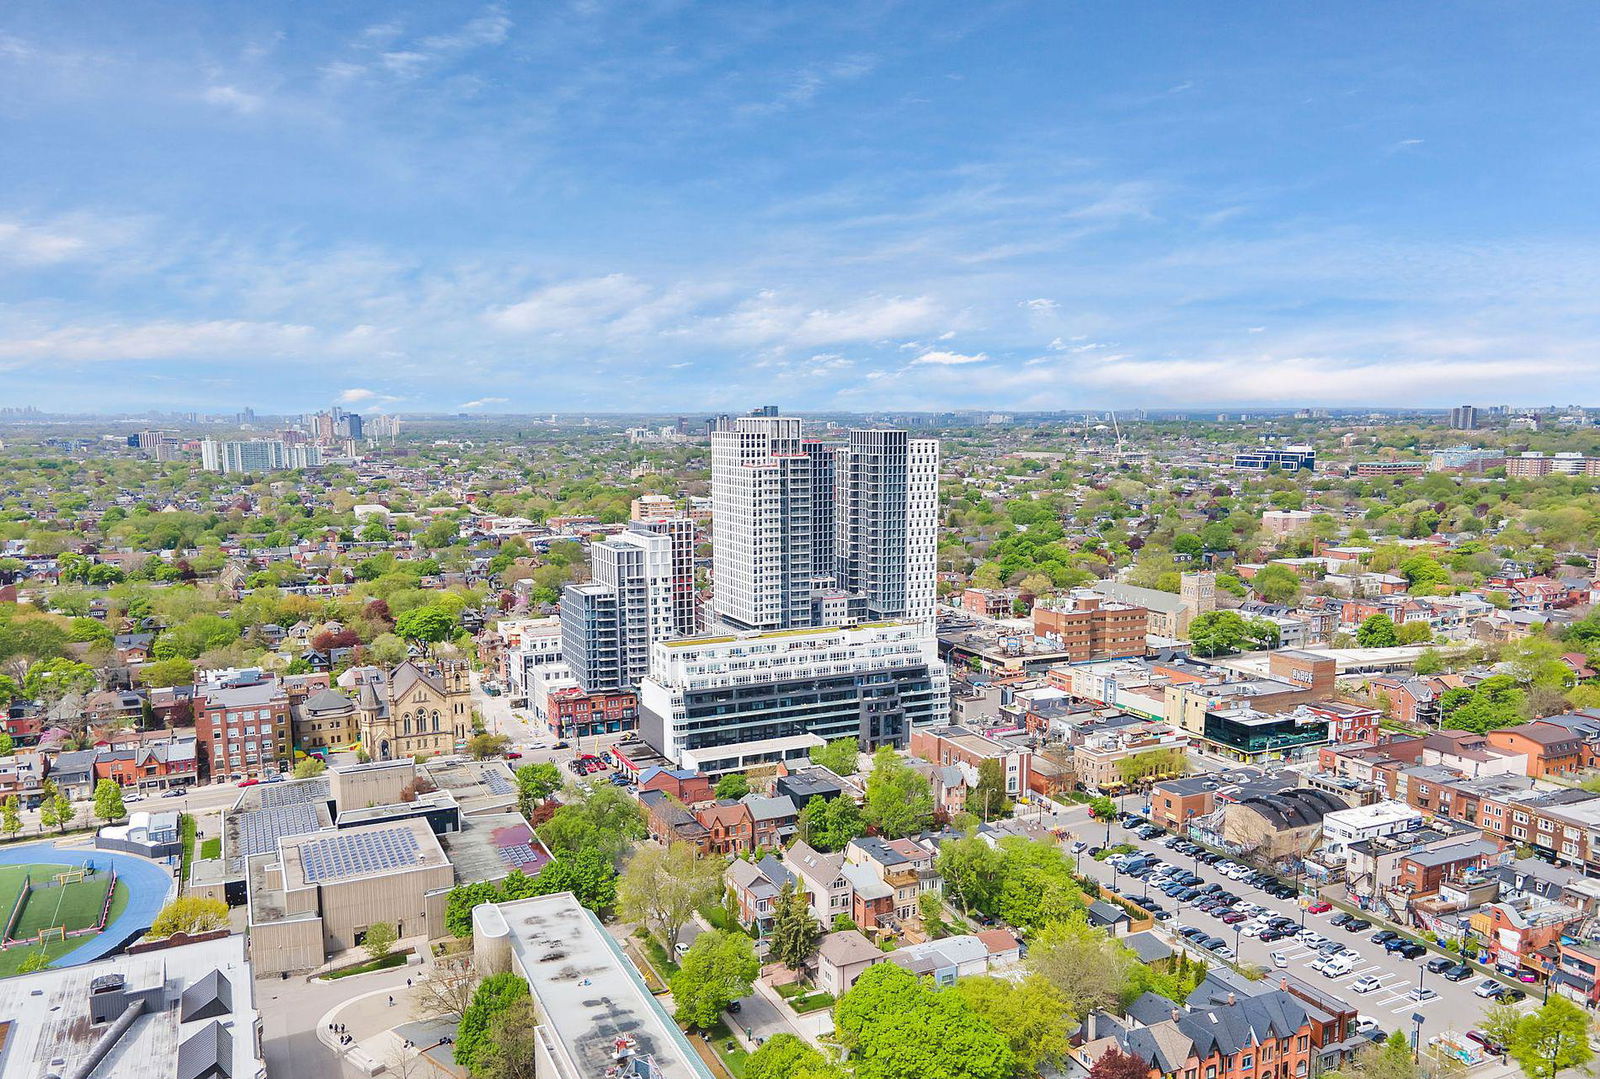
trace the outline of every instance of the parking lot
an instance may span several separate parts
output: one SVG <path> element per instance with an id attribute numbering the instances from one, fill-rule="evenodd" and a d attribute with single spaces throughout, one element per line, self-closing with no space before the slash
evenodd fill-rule
<path id="1" fill-rule="evenodd" d="M 1412 1014 L 1423 1015 L 1423 1038 L 1448 1030 L 1466 1031 L 1476 1027 L 1486 1007 L 1494 1002 L 1473 993 L 1486 976 L 1477 972 L 1456 983 L 1426 969 L 1425 963 L 1443 953 L 1430 952 L 1411 961 L 1370 941 L 1371 935 L 1387 927 L 1378 921 L 1360 932 L 1349 932 L 1330 923 L 1338 908 L 1318 914 L 1308 913 L 1294 898 L 1276 898 L 1257 886 L 1231 879 L 1195 857 L 1182 855 L 1162 845 L 1164 837 L 1143 840 L 1117 822 L 1111 824 L 1111 844 L 1125 843 L 1168 864 L 1175 865 L 1238 896 L 1239 902 L 1260 905 L 1269 915 L 1292 919 L 1294 934 L 1303 926 L 1357 953 L 1345 972 L 1329 978 L 1311 967 L 1322 955 L 1312 946 L 1292 936 L 1266 944 L 1243 933 L 1244 922 L 1225 925 L 1221 919 L 1155 890 L 1149 883 L 1122 876 L 1110 864 L 1093 860 L 1086 849 L 1077 856 L 1082 873 L 1135 899 L 1147 897 L 1170 915 L 1158 927 L 1176 939 L 1179 929 L 1192 925 L 1212 937 L 1219 937 L 1238 955 L 1237 961 L 1288 974 L 1349 1003 L 1384 1031 L 1403 1030 L 1410 1035 Z M 1080 838 L 1091 847 L 1105 844 L 1105 824 L 1089 823 Z M 1218 957 L 1192 944 L 1189 949 L 1216 964 Z M 1432 993 L 1419 1002 L 1410 995 L 1419 988 Z M 1358 983 L 1367 991 L 1353 991 Z"/>

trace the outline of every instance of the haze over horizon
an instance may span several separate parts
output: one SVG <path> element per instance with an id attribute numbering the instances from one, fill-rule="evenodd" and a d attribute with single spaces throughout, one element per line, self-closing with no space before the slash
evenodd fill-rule
<path id="1" fill-rule="evenodd" d="M 1599 397 L 1595 118 L 1600 37 L 1589 5 L 1451 5 L 1448 12 L 1367 4 L 1299 12 L 1259 6 L 871 3 L 836 12 L 757 4 L 348 5 L 336 12 L 234 1 L 195 12 L 143 2 L 103 7 L 22 0 L 0 13 L 0 291 L 2 401 L 52 410 L 281 409 L 338 401 L 358 411 L 736 412 L 769 399 L 796 411 L 1560 404 Z"/>

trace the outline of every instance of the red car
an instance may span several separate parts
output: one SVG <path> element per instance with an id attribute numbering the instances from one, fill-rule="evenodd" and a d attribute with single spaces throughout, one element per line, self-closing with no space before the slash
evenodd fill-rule
<path id="1" fill-rule="evenodd" d="M 250 779 L 241 780 L 237 785 L 241 787 L 246 787 L 254 785 L 258 785 L 261 781 L 255 778 L 248 778 Z"/>
<path id="2" fill-rule="evenodd" d="M 1313 903 L 1307 907 L 1308 913 L 1315 914 L 1324 914 L 1331 910 L 1332 906 L 1330 902 L 1324 900 Z"/>
<path id="3" fill-rule="evenodd" d="M 505 758 L 512 760 L 518 760 L 522 758 L 522 754 L 517 751 L 509 751 L 504 754 Z"/>

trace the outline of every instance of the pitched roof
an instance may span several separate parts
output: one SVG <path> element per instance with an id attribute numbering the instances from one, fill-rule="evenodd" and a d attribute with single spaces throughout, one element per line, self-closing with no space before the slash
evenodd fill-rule
<path id="1" fill-rule="evenodd" d="M 846 966 L 864 962 L 871 962 L 884 959 L 885 954 L 856 929 L 826 934 L 822 940 L 818 950 L 818 956 L 836 966 Z"/>

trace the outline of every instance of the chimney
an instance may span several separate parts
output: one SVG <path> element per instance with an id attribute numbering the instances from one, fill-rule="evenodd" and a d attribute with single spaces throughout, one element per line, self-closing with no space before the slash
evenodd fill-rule
<path id="1" fill-rule="evenodd" d="M 1181 1017 L 1181 1010 L 1175 1007 L 1171 1011 L 1171 1019 L 1174 1021 L 1178 1021 Z"/>
<path id="2" fill-rule="evenodd" d="M 1288 985 L 1287 976 L 1280 978 L 1280 989 L 1284 991 L 1288 991 Z"/>
<path id="3" fill-rule="evenodd" d="M 1227 1002 L 1230 1007 L 1236 1004 L 1236 1000 L 1234 992 L 1229 992 Z"/>

